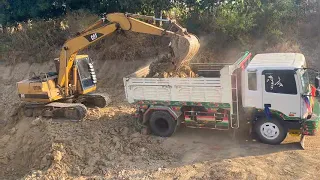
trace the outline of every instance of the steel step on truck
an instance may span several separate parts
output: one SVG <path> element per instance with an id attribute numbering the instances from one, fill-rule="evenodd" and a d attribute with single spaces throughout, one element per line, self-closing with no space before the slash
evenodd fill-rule
<path id="1" fill-rule="evenodd" d="M 179 125 L 183 124 L 188 127 L 197 128 L 204 128 L 224 130 L 237 129 L 246 129 L 249 123 L 250 128 L 257 136 L 261 142 L 269 144 L 280 144 L 286 137 L 288 133 L 300 135 L 302 143 L 305 135 L 315 135 L 318 129 L 320 108 L 317 98 L 319 82 L 319 73 L 315 70 L 307 68 L 304 55 L 297 53 L 279 53 L 257 54 L 252 58 L 251 52 L 245 52 L 238 60 L 233 63 L 191 64 L 192 69 L 199 76 L 190 78 L 144 78 L 148 71 L 148 66 L 124 78 L 125 91 L 128 102 L 136 105 L 136 125 L 142 129 L 150 129 L 153 134 L 164 137 L 169 137 L 174 133 Z"/>

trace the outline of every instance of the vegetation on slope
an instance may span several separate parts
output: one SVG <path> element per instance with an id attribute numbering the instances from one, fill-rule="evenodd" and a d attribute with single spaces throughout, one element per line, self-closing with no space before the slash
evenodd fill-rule
<path id="1" fill-rule="evenodd" d="M 123 0 L 119 1 L 101 0 L 96 1 L 56 0 L 42 1 L 44 0 L 31 0 L 33 1 L 19 0 L 12 1 L 6 0 L 0 0 L 0 20 L 2 34 L 0 32 L 0 60 L 14 63 L 22 61 L 43 62 L 57 57 L 61 47 L 66 40 L 103 15 L 103 13 L 120 12 L 127 12 L 175 18 L 191 32 L 197 35 L 201 40 L 201 49 L 197 59 L 199 61 L 214 61 L 222 55 L 229 54 L 234 48 L 236 52 L 243 51 L 248 49 L 254 52 L 260 52 L 271 46 L 281 43 L 289 41 L 297 42 L 296 37 L 298 37 L 300 29 L 298 27 L 300 22 L 305 21 L 306 17 L 315 12 L 319 9 L 319 2 L 315 1 L 293 0 L 283 0 L 279 1 L 269 0 L 252 0 L 248 1 L 240 0 L 227 1 L 215 0 L 210 1 L 206 0 L 153 0 L 149 1 L 145 0 Z M 130 36 L 132 42 L 138 42 L 131 47 L 142 46 L 134 51 L 138 58 L 146 45 L 150 45 L 149 40 L 154 41 L 153 37 L 144 38 L 138 35 L 134 37 Z M 110 46 L 100 46 L 106 42 L 102 41 L 95 46 L 105 49 L 110 48 Z M 157 40 L 152 45 L 156 47 L 162 43 Z M 147 40 L 141 44 L 141 39 Z"/>

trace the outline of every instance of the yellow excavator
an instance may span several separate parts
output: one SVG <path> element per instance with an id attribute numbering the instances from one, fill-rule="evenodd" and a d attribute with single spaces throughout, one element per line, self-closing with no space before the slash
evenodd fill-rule
<path id="1" fill-rule="evenodd" d="M 25 102 L 23 106 L 25 116 L 38 116 L 67 118 L 73 120 L 80 120 L 85 117 L 87 110 L 87 106 L 106 107 L 110 102 L 110 98 L 106 95 L 92 93 L 96 90 L 97 84 L 97 79 L 92 61 L 88 55 L 77 55 L 79 51 L 117 31 L 129 31 L 154 35 L 168 37 L 171 39 L 171 44 L 174 55 L 173 62 L 176 66 L 191 59 L 198 51 L 200 45 L 198 39 L 193 35 L 188 32 L 173 20 L 156 18 L 152 16 L 147 16 L 134 14 L 116 13 L 112 13 L 106 15 L 101 19 L 83 31 L 77 34 L 77 36 L 65 42 L 60 53 L 60 57 L 55 59 L 56 68 L 56 72 L 41 73 L 30 78 L 17 83 L 18 93 L 21 100 Z M 156 21 L 167 21 L 168 26 L 164 29 L 151 24 L 150 22 L 154 23 Z M 184 47 L 179 47 L 180 42 L 184 43 Z"/>

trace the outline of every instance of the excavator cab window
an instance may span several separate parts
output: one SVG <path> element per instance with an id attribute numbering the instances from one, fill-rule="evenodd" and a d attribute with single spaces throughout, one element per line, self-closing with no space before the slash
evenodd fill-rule
<path id="1" fill-rule="evenodd" d="M 92 62 L 91 61 L 88 57 L 84 58 L 78 59 L 75 61 L 78 69 L 78 74 L 80 79 L 80 83 L 83 91 L 91 87 L 95 86 L 96 82 L 95 72 L 93 66 Z"/>

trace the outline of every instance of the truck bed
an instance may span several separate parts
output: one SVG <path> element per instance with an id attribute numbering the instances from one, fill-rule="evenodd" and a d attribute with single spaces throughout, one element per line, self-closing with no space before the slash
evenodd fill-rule
<path id="1" fill-rule="evenodd" d="M 177 101 L 200 102 L 227 103 L 231 103 L 232 99 L 231 80 L 228 65 L 220 70 L 220 77 L 214 77 L 206 78 L 202 77 L 194 78 L 143 78 L 148 72 L 148 68 L 146 67 L 123 79 L 126 93 L 126 97 L 129 103 L 133 103 L 136 101 L 144 100 L 167 101 Z"/>
<path id="2" fill-rule="evenodd" d="M 252 54 L 246 51 L 239 59 L 232 64 L 228 63 L 194 63 L 197 67 L 195 73 L 202 71 L 203 76 L 210 75 L 209 77 L 185 78 L 145 78 L 149 71 L 149 65 L 124 78 L 123 78 L 126 96 L 129 103 L 134 103 L 141 100 L 162 101 L 198 102 L 221 103 L 229 103 L 233 112 L 233 106 L 234 102 L 238 108 L 238 94 L 237 87 L 240 87 L 240 82 L 237 82 L 237 73 L 233 73 L 236 69 L 243 68 L 247 65 Z"/>

